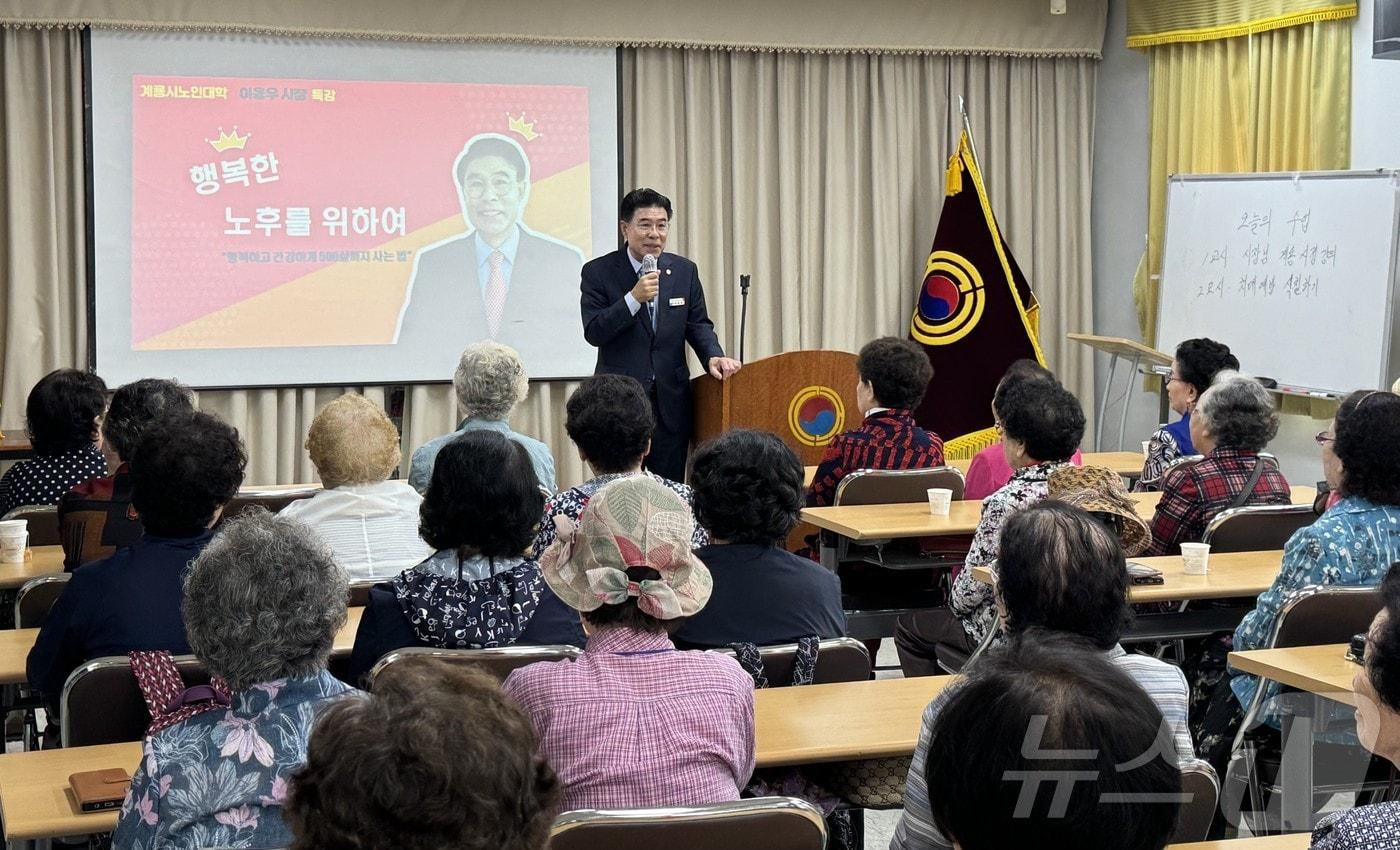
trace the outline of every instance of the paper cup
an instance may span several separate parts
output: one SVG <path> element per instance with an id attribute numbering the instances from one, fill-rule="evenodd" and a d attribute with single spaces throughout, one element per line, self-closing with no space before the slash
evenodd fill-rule
<path id="1" fill-rule="evenodd" d="M 937 516 L 945 516 L 949 514 L 952 497 L 952 490 L 945 488 L 929 488 L 927 492 L 930 514 Z"/>
<path id="2" fill-rule="evenodd" d="M 1143 454 L 1144 458 L 1148 457 L 1150 449 L 1151 441 L 1149 440 L 1144 440 L 1141 444 Z"/>
<path id="3" fill-rule="evenodd" d="M 1208 571 L 1208 561 L 1211 545 L 1203 543 L 1182 543 L 1181 548 L 1185 575 L 1205 575 Z"/>
<path id="4" fill-rule="evenodd" d="M 0 563 L 20 563 L 24 562 L 28 539 L 27 520 L 9 520 L 0 522 Z"/>

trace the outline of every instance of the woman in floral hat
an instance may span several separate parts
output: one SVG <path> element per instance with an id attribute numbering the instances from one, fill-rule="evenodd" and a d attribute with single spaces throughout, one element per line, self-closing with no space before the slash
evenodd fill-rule
<path id="1" fill-rule="evenodd" d="M 687 503 L 672 490 L 645 475 L 610 482 L 592 497 L 576 524 L 564 517 L 556 518 L 558 535 L 539 561 L 546 582 L 562 602 L 580 612 L 588 639 L 584 654 L 579 660 L 537 663 L 517 670 L 507 679 L 504 690 L 524 708 L 541 743 L 541 755 L 553 766 L 564 786 L 564 809 L 682 806 L 737 800 L 754 767 L 753 680 L 731 657 L 713 653 L 676 650 L 669 635 L 708 601 L 713 586 L 709 571 L 690 549 L 694 522 Z"/>

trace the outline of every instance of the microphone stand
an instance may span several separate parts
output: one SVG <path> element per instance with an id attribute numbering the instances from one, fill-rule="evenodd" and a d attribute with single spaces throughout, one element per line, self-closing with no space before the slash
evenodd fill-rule
<path id="1" fill-rule="evenodd" d="M 747 304 L 750 285 L 750 274 L 740 274 L 741 302 L 741 319 L 739 333 L 739 361 L 744 363 L 745 351 Z"/>

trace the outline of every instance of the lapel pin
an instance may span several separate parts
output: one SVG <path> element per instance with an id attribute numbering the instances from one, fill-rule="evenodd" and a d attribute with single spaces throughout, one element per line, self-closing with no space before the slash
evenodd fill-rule
<path id="1" fill-rule="evenodd" d="M 669 276 L 671 273 L 671 268 L 670 270 L 669 268 L 665 270 L 665 274 Z"/>

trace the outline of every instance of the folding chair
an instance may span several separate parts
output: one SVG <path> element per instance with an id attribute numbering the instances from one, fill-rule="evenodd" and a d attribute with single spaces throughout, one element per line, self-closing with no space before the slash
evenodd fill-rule
<path id="1" fill-rule="evenodd" d="M 51 609 L 65 588 L 72 574 L 68 573 L 42 575 L 27 581 L 17 591 L 14 607 L 15 628 L 22 629 L 42 627 Z"/>
<path id="2" fill-rule="evenodd" d="M 311 497 L 320 492 L 321 488 L 314 486 L 283 489 L 243 489 L 238 492 L 225 508 L 219 520 L 219 524 L 255 506 L 262 507 L 273 513 L 278 512 L 292 502 Z"/>
<path id="3" fill-rule="evenodd" d="M 554 822 L 548 844 L 550 850 L 654 850 L 658 847 L 674 850 L 822 850 L 826 842 L 826 826 L 820 810 L 805 801 L 784 797 L 765 797 L 686 808 L 622 810 L 584 810 L 564 813 Z"/>
<path id="4" fill-rule="evenodd" d="M 1266 648 L 1284 648 L 1348 642 L 1353 635 L 1366 631 L 1383 604 L 1378 588 L 1321 586 L 1306 588 L 1281 608 Z M 1262 677 L 1233 742 L 1227 781 L 1246 784 L 1253 812 L 1264 814 L 1254 833 L 1267 832 L 1271 827 L 1266 810 L 1267 798 L 1282 793 L 1282 751 L 1274 746 L 1260 746 L 1250 739 L 1249 732 L 1259 723 L 1271 681 Z M 1313 747 L 1314 769 L 1313 797 L 1343 792 L 1385 790 L 1390 775 L 1383 760 L 1356 746 L 1306 741 L 1306 745 Z"/>
<path id="5" fill-rule="evenodd" d="M 347 603 L 347 607 L 365 607 L 368 603 L 369 593 L 376 583 L 374 580 L 353 582 L 349 583 Z"/>
<path id="6" fill-rule="evenodd" d="M 28 521 L 27 529 L 29 535 L 28 546 L 39 546 L 60 545 L 62 541 L 56 505 L 22 505 L 14 508 L 4 514 L 0 519 L 7 520 L 23 519 Z"/>
<path id="7" fill-rule="evenodd" d="M 893 470 L 856 470 L 843 477 L 835 492 L 833 505 L 856 505 L 926 503 L 928 489 L 937 487 L 952 490 L 954 500 L 961 500 L 964 492 L 964 479 L 961 471 L 950 466 L 925 469 Z M 867 593 L 863 587 L 853 594 L 847 609 L 848 631 L 852 637 L 869 640 L 892 636 L 897 616 L 908 611 L 928 608 L 943 603 L 943 594 L 934 584 L 932 574 L 924 588 L 913 585 L 921 578 L 916 575 L 900 578 L 890 576 L 890 588 Z M 835 561 L 839 572 L 844 564 L 859 571 L 863 566 L 895 571 L 928 571 L 960 563 L 966 552 L 950 552 L 946 555 L 928 556 L 921 553 L 918 540 L 876 540 L 853 542 L 841 537 L 836 543 Z M 823 540 L 831 540 L 831 535 L 824 531 Z"/>
<path id="8" fill-rule="evenodd" d="M 1191 455 L 1184 455 L 1172 461 L 1156 479 L 1139 478 L 1139 489 L 1143 491 L 1155 491 L 1160 490 L 1160 485 L 1169 473 L 1183 465 L 1197 462 L 1203 459 L 1204 455 L 1195 454 Z"/>
<path id="9" fill-rule="evenodd" d="M 442 649 L 431 647 L 407 647 L 391 651 L 380 658 L 368 673 L 369 686 L 372 691 L 375 678 L 391 665 L 412 657 L 431 657 L 448 663 L 478 666 L 502 682 L 515 669 L 541 661 L 555 661 L 576 658 L 582 655 L 582 650 L 577 647 L 565 645 L 547 645 L 543 646 L 513 646 L 477 649 Z"/>
<path id="10" fill-rule="evenodd" d="M 1180 809 L 1176 826 L 1170 840 L 1170 844 L 1184 844 L 1206 840 L 1219 802 L 1220 785 L 1215 771 L 1207 761 L 1196 761 L 1182 768 L 1182 791 L 1184 799 Z"/>
<path id="11" fill-rule="evenodd" d="M 1236 508 L 1222 511 L 1209 521 L 1201 542 L 1211 544 L 1211 552 L 1235 552 L 1262 551 L 1282 549 L 1294 532 L 1311 524 L 1317 517 L 1311 505 L 1262 505 Z"/>
<path id="12" fill-rule="evenodd" d="M 42 626 L 50 610 L 66 587 L 71 574 L 63 573 L 36 577 L 25 582 L 16 593 L 13 612 L 16 629 L 38 628 Z M 4 713 L 23 712 L 21 738 L 25 751 L 37 748 L 40 730 L 37 725 L 37 709 L 44 707 L 43 703 L 27 684 L 5 685 L 3 696 Z"/>
<path id="13" fill-rule="evenodd" d="M 62 744 L 65 748 L 142 740 L 152 719 L 127 657 L 104 657 L 87 662 L 70 674 L 63 688 L 60 700 L 60 724 Z M 176 656 L 174 660 L 186 687 L 208 684 L 211 678 L 201 662 L 193 656 Z"/>
<path id="14" fill-rule="evenodd" d="M 817 663 L 813 676 L 813 684 L 865 681 L 871 678 L 871 668 L 869 655 L 864 643 L 849 637 L 820 640 L 818 647 Z M 762 646 L 758 647 L 765 674 L 776 688 L 791 682 L 798 649 L 797 643 Z M 732 657 L 736 655 L 735 650 L 728 648 L 712 650 Z"/>

